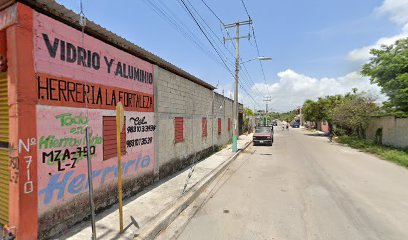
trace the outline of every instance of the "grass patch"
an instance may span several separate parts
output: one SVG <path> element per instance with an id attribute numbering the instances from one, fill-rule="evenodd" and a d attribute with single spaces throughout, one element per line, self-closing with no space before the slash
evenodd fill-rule
<path id="1" fill-rule="evenodd" d="M 311 132 L 315 132 L 318 130 L 309 128 L 303 128 L 307 131 Z"/>
<path id="2" fill-rule="evenodd" d="M 398 164 L 405 167 L 408 167 L 408 150 L 404 150 L 386 146 L 376 144 L 372 141 L 361 139 L 355 137 L 345 136 L 341 136 L 337 138 L 336 137 L 335 141 L 343 144 L 346 144 L 353 148 L 359 149 L 365 152 L 371 153 L 381 158 L 382 159 L 390 161 Z"/>

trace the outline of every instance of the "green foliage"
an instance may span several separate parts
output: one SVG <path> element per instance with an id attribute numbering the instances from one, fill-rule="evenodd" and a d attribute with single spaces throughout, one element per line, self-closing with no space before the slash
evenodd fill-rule
<path id="1" fill-rule="evenodd" d="M 269 113 L 268 113 L 270 117 L 271 120 L 278 119 L 279 119 L 280 115 L 280 113 L 276 112 L 271 112 Z"/>
<path id="2" fill-rule="evenodd" d="M 334 130 L 334 131 L 337 137 L 338 136 L 343 136 L 347 135 L 347 131 L 344 129 L 340 127 L 336 127 Z"/>
<path id="3" fill-rule="evenodd" d="M 407 118 L 408 116 L 408 112 L 395 111 L 391 112 L 385 111 L 380 111 L 375 113 L 371 116 L 376 117 L 393 116 L 397 117 L 398 118 Z"/>
<path id="4" fill-rule="evenodd" d="M 246 116 L 254 116 L 254 112 L 249 108 L 244 108 L 243 114 Z"/>
<path id="5" fill-rule="evenodd" d="M 364 137 L 366 129 L 368 125 L 369 118 L 374 112 L 378 111 L 378 107 L 374 103 L 372 99 L 363 93 L 358 93 L 358 89 L 353 88 L 352 93 L 348 93 L 344 95 L 327 96 L 323 98 L 320 98 L 316 101 L 306 100 L 303 106 L 303 116 L 306 121 L 310 121 L 317 122 L 325 120 L 329 123 L 329 126 L 336 125 L 336 132 L 338 128 L 339 135 L 348 134 L 352 134 L 354 133 L 361 137 Z"/>
<path id="6" fill-rule="evenodd" d="M 396 43 L 389 46 L 383 46 L 379 49 L 373 49 L 369 52 L 374 56 L 370 60 L 370 62 L 364 65 L 362 70 L 362 74 L 370 77 L 371 82 L 377 84 L 382 88 L 382 92 L 386 94 L 389 98 L 388 107 L 394 107 L 396 111 L 408 112 L 408 38 L 396 41 Z M 392 110 L 394 108 L 389 108 L 388 111 Z"/>
<path id="7" fill-rule="evenodd" d="M 403 166 L 408 167 L 408 151 L 406 150 L 399 149 L 375 144 L 373 141 L 364 140 L 359 138 L 346 136 L 342 136 L 335 139 L 339 143 L 347 144 L 354 148 L 360 149 L 366 152 L 372 153 L 385 160 L 391 161 Z"/>
<path id="8" fill-rule="evenodd" d="M 334 115 L 333 111 L 335 107 L 342 103 L 344 100 L 344 96 L 338 95 L 334 95 L 336 96 L 327 96 L 323 98 L 319 98 L 317 101 L 313 101 L 309 99 L 305 101 L 302 112 L 304 116 L 303 116 L 306 121 L 311 121 L 316 122 L 325 120 L 329 122 L 329 124 L 332 124 L 333 122 Z"/>
<path id="9" fill-rule="evenodd" d="M 322 114 L 320 112 L 320 107 L 319 107 L 317 102 L 312 101 L 312 100 L 309 99 L 305 101 L 305 102 L 302 109 L 303 116 L 306 121 L 310 121 L 315 122 L 320 120 Z"/>
<path id="10" fill-rule="evenodd" d="M 343 129 L 348 130 L 349 133 L 354 133 L 360 137 L 365 138 L 365 130 L 367 129 L 371 115 L 378 110 L 378 108 L 371 98 L 361 94 L 353 93 L 355 94 L 348 94 L 332 109 L 333 123 L 335 124 Z"/>
<path id="11" fill-rule="evenodd" d="M 249 128 L 250 130 L 252 126 L 250 126 L 250 119 L 254 116 L 254 112 L 249 108 L 244 108 L 244 112 L 243 110 L 244 116 L 244 131 L 249 131 Z"/>
<path id="12" fill-rule="evenodd" d="M 285 113 L 281 113 L 279 116 L 279 120 L 283 121 L 290 122 L 295 118 L 296 114 L 296 110 L 293 110 Z"/>

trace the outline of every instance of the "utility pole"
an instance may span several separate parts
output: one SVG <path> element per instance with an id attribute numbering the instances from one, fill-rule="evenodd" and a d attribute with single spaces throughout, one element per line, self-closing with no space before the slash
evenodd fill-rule
<path id="1" fill-rule="evenodd" d="M 225 24 L 224 27 L 226 28 L 230 28 L 235 27 L 236 29 L 236 37 L 234 38 L 224 38 L 224 42 L 227 40 L 236 40 L 236 53 L 235 74 L 235 82 L 234 101 L 234 105 L 233 109 L 234 121 L 233 140 L 232 149 L 233 152 L 237 152 L 238 148 L 237 149 L 238 129 L 238 93 L 239 71 L 239 39 L 242 38 L 250 38 L 250 35 L 244 36 L 240 36 L 239 34 L 239 30 L 240 26 L 248 25 L 252 24 L 252 20 L 250 18 L 249 20 L 240 22 L 240 21 L 230 24 Z"/>
<path id="2" fill-rule="evenodd" d="M 272 101 L 271 100 L 271 97 L 269 96 L 265 96 L 263 101 L 266 103 L 265 119 L 265 125 L 268 125 L 268 102 Z"/>
<path id="3" fill-rule="evenodd" d="M 266 113 L 268 113 L 268 102 L 272 101 L 271 100 L 271 97 L 269 96 L 265 96 L 264 100 L 262 101 L 266 102 Z"/>

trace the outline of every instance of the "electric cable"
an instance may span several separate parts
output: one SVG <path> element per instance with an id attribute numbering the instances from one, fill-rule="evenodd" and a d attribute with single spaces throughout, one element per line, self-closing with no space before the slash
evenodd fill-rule
<path id="1" fill-rule="evenodd" d="M 226 69 L 230 72 L 232 76 L 234 76 L 232 71 L 231 71 L 225 61 L 222 57 L 217 49 L 204 31 L 201 26 L 198 22 L 196 18 L 194 16 L 191 11 L 188 7 L 184 1 L 185 0 L 179 0 L 184 6 L 186 10 L 190 15 L 193 19 L 196 24 L 207 40 L 216 52 L 219 57 L 222 61 Z"/>
<path id="2" fill-rule="evenodd" d="M 164 10 L 150 0 L 144 0 L 144 3 L 154 11 L 160 17 L 165 21 L 167 22 L 185 38 L 190 41 L 201 51 L 208 57 L 217 63 L 222 65 L 222 64 L 215 55 L 211 52 L 205 49 L 205 48 L 196 35 L 188 29 L 184 23 L 179 19 L 177 17 L 163 2 L 160 2 L 167 10 L 172 16 L 166 14 Z"/>
<path id="3" fill-rule="evenodd" d="M 202 30 L 203 30 L 200 26 L 200 25 L 194 16 L 194 15 L 188 8 L 183 0 L 182 1 L 182 2 L 184 6 L 188 11 L 190 15 L 199 27 L 201 31 Z M 207 27 L 211 29 L 209 26 L 194 7 L 190 2 L 189 0 L 186 0 L 191 6 L 193 9 L 193 11 L 195 11 Z M 202 0 L 202 1 L 206 6 L 206 7 L 210 9 L 213 14 L 220 22 L 220 23 L 224 23 L 222 21 L 214 11 Z M 211 41 L 204 32 L 204 31 L 201 32 L 206 36 L 207 39 L 214 48 L 215 51 L 217 52 L 217 51 Z M 243 83 L 244 82 L 246 81 L 243 79 L 247 78 L 255 84 L 252 80 L 246 76 L 244 77 L 246 78 L 241 78 Z M 251 89 L 253 92 L 254 90 L 250 86 L 251 84 L 246 83 L 249 89 Z M 252 99 L 256 104 L 256 102 L 252 96 L 247 92 L 246 93 Z M 259 93 L 261 94 L 261 92 L 255 86 L 255 90 Z M 232 74 L 233 78 L 234 76 L 231 70 L 228 67 L 228 71 Z M 211 30 L 214 35 L 215 35 L 214 31 Z M 232 55 L 233 55 L 231 52 L 229 53 Z M 227 30 L 228 36 L 229 34 Z"/>
<path id="4" fill-rule="evenodd" d="M 258 57 L 261 57 L 258 44 L 256 37 L 254 27 L 252 23 L 252 33 L 255 43 L 255 45 Z M 267 83 L 265 74 L 262 62 L 260 60 L 259 62 L 261 69 L 261 70 L 264 80 L 267 90 L 269 96 L 270 96 L 269 85 Z M 245 3 L 244 0 L 241 0 L 241 2 L 249 19 L 251 19 L 251 18 Z"/>

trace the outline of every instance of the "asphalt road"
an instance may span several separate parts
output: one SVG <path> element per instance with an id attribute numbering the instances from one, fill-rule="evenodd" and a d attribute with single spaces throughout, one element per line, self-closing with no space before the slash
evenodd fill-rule
<path id="1" fill-rule="evenodd" d="M 316 239 L 328 240 L 337 239 L 342 240 L 363 239 L 408 240 L 408 170 L 404 168 L 350 148 L 330 143 L 325 137 L 308 136 L 308 132 L 301 129 L 292 129 L 282 132 L 279 127 L 275 131 L 275 142 L 272 147 L 266 146 L 252 146 L 231 164 L 228 170 L 218 179 L 216 185 L 210 192 L 205 202 L 184 229 L 178 239 L 182 240 L 189 239 L 295 239 L 303 240 Z"/>

